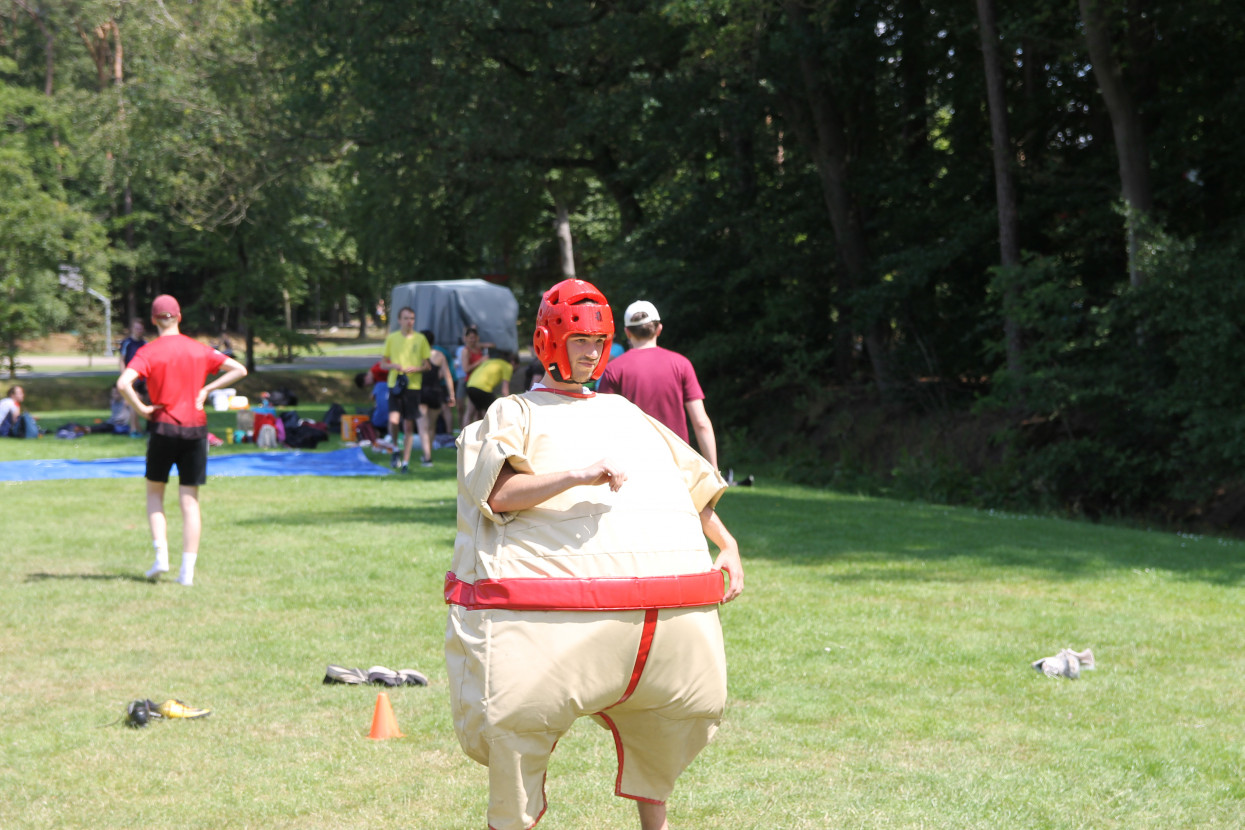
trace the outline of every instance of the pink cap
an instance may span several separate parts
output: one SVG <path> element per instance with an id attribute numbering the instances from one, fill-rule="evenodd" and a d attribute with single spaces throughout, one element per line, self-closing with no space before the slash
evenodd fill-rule
<path id="1" fill-rule="evenodd" d="M 155 298 L 152 304 L 152 317 L 176 317 L 180 318 L 181 314 L 180 307 L 177 300 L 170 295 L 164 294 Z"/>

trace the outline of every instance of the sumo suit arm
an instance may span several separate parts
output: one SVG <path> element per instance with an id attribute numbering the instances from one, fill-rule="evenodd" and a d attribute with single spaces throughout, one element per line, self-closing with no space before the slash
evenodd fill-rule
<path id="1" fill-rule="evenodd" d="M 513 512 L 531 508 L 575 486 L 608 484 L 613 491 L 618 491 L 627 478 L 625 472 L 613 462 L 603 459 L 585 468 L 542 474 L 522 473 L 516 470 L 507 462 L 500 471 L 487 501 L 488 507 L 495 513 Z"/>
<path id="2" fill-rule="evenodd" d="M 723 598 L 723 602 L 728 602 L 740 595 L 744 586 L 744 575 L 741 557 L 735 540 L 711 506 L 706 506 L 700 513 L 702 529 L 706 537 L 718 547 L 720 552 L 714 563 L 715 568 L 725 571 L 729 578 L 729 583 Z"/>

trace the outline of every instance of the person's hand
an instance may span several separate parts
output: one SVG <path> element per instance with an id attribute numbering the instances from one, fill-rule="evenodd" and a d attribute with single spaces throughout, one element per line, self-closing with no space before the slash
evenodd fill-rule
<path id="1" fill-rule="evenodd" d="M 139 404 L 135 409 L 136 412 L 145 419 L 149 419 L 157 410 L 163 408 L 163 405 L 151 405 L 140 402 Z"/>
<path id="2" fill-rule="evenodd" d="M 200 389 L 195 398 L 195 406 L 196 410 L 203 410 L 209 393 L 208 387 L 205 387 Z"/>
<path id="3" fill-rule="evenodd" d="M 723 598 L 723 602 L 729 602 L 739 596 L 744 586 L 744 576 L 742 562 L 737 545 L 732 544 L 721 549 L 719 554 L 715 561 L 714 566 L 727 574 L 729 578 L 729 583 Z"/>
<path id="4" fill-rule="evenodd" d="M 628 478 L 620 466 L 608 459 L 603 459 L 579 471 L 587 481 L 583 482 L 589 486 L 603 484 L 608 484 L 611 490 L 617 492 Z"/>

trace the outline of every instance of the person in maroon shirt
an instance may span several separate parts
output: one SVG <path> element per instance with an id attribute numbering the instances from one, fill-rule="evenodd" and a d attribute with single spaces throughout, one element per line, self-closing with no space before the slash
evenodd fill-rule
<path id="1" fill-rule="evenodd" d="M 149 419 L 151 436 L 147 447 L 146 474 L 147 483 L 146 504 L 156 561 L 145 575 L 153 580 L 169 570 L 166 520 L 163 503 L 170 470 L 176 464 L 179 477 L 179 501 L 183 522 L 183 552 L 178 581 L 181 585 L 192 585 L 202 525 L 197 489 L 206 483 L 207 419 L 204 404 L 211 392 L 230 385 L 248 374 L 246 368 L 237 361 L 180 333 L 181 312 L 176 298 L 162 294 L 152 302 L 152 319 L 159 332 L 157 338 L 139 349 L 122 372 L 115 386 L 137 414 Z M 150 404 L 144 403 L 133 388 L 139 378 L 146 380 Z M 225 373 L 209 384 L 206 378 L 223 368 Z"/>
<path id="2" fill-rule="evenodd" d="M 704 407 L 704 395 L 690 361 L 682 355 L 658 346 L 657 340 L 662 331 L 662 325 L 656 308 L 650 302 L 641 300 L 628 305 L 624 315 L 625 332 L 632 349 L 610 361 L 597 386 L 598 392 L 621 394 L 649 415 L 661 422 L 686 442 L 690 440 L 686 422 L 690 420 L 700 454 L 717 469 L 718 465 L 715 434 Z"/>

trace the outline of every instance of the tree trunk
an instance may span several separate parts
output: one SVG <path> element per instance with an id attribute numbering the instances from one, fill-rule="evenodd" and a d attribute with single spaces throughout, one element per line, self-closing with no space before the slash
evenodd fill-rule
<path id="1" fill-rule="evenodd" d="M 238 254 L 241 271 L 241 279 L 235 284 L 243 286 L 239 293 L 238 322 L 243 334 L 245 342 L 245 365 L 249 372 L 255 372 L 254 333 L 250 318 L 248 296 L 246 287 L 249 283 L 249 260 L 242 234 L 237 235 L 238 243 Z"/>
<path id="2" fill-rule="evenodd" d="M 628 236 L 644 223 L 644 213 L 633 187 L 628 183 L 622 182 L 622 171 L 608 148 L 598 147 L 595 150 L 595 161 L 592 168 L 604 183 L 614 199 L 619 209 L 620 221 L 620 232 L 623 237 Z"/>
<path id="3" fill-rule="evenodd" d="M 832 98 L 832 92 L 822 80 L 824 71 L 819 57 L 810 45 L 816 41 L 806 31 L 809 27 L 806 8 L 795 0 L 787 0 L 784 6 L 795 27 L 800 30 L 798 59 L 811 121 L 805 128 L 806 138 L 814 159 L 834 235 L 843 278 L 840 282 L 840 328 L 848 326 L 848 335 L 862 329 L 866 352 L 873 370 L 875 383 L 880 391 L 887 391 L 891 386 L 880 326 L 874 321 L 862 323 L 857 319 L 852 295 L 869 281 L 869 253 L 864 231 L 847 183 L 849 163 L 845 128 Z M 843 332 L 840 332 L 840 348 L 836 350 L 836 363 L 841 379 L 845 381 L 843 361 L 851 356 L 842 349 Z"/>
<path id="4" fill-rule="evenodd" d="M 375 300 L 366 288 L 358 294 L 360 306 L 359 325 L 358 339 L 363 339 L 367 337 L 368 321 L 369 314 L 374 310 L 376 305 Z M 347 265 L 342 265 L 343 276 L 349 276 L 351 268 Z"/>
<path id="5" fill-rule="evenodd" d="M 111 20 L 94 28 L 89 35 L 83 28 L 79 20 L 75 20 L 74 24 L 80 37 L 84 43 L 97 71 L 97 83 L 101 92 L 107 88 L 110 74 L 115 74 L 115 61 L 109 44 L 109 40 L 116 26 L 116 22 Z"/>
<path id="6" fill-rule="evenodd" d="M 1011 161 L 1012 152 L 1008 124 L 1002 61 L 999 49 L 994 0 L 976 0 L 985 71 L 988 104 L 991 126 L 993 164 L 996 184 L 996 199 L 999 227 L 1000 262 L 1004 269 L 1016 268 L 1020 262 L 1016 197 Z M 1005 289 L 1004 304 L 1004 332 L 1007 367 L 1010 372 L 1018 374 L 1023 370 L 1020 326 L 1010 312 L 1016 307 L 1018 289 L 1013 283 Z"/>
<path id="7" fill-rule="evenodd" d="M 573 249 L 573 242 L 569 218 L 569 212 L 564 202 L 555 197 L 556 216 L 555 221 L 555 232 L 558 244 L 561 277 L 566 278 L 575 278 L 575 269 Z"/>
<path id="8" fill-rule="evenodd" d="M 125 219 L 125 237 L 127 248 L 131 253 L 136 249 L 136 243 L 134 229 L 132 221 L 133 207 L 133 196 L 129 177 L 127 176 L 123 194 L 123 215 Z M 137 279 L 135 267 L 131 264 L 128 269 L 129 273 L 128 285 L 126 293 L 127 314 L 126 325 L 137 316 L 136 311 L 135 283 Z"/>
<path id="9" fill-rule="evenodd" d="M 1108 25 L 1102 11 L 1102 0 L 1078 0 L 1094 75 L 1110 117 L 1119 166 L 1122 194 L 1127 213 L 1128 255 L 1130 284 L 1140 286 L 1145 280 L 1140 261 L 1140 249 L 1146 235 L 1146 222 L 1153 208 L 1153 200 L 1149 168 L 1150 161 L 1144 127 L 1138 107 L 1125 82 L 1121 65 L 1114 55 Z"/>
<path id="10" fill-rule="evenodd" d="M 50 31 L 43 27 L 40 22 L 40 28 L 43 28 L 43 32 L 45 36 L 45 96 L 52 97 L 54 93 L 54 58 L 55 52 L 54 39 Z"/>
<path id="11" fill-rule="evenodd" d="M 45 50 L 45 82 L 44 89 L 46 97 L 52 97 L 54 90 L 54 67 L 55 43 L 53 33 L 45 23 L 37 10 L 33 8 L 24 0 L 14 0 L 16 6 L 26 13 L 36 24 L 44 38 Z M 16 18 L 14 24 L 16 32 Z"/>

